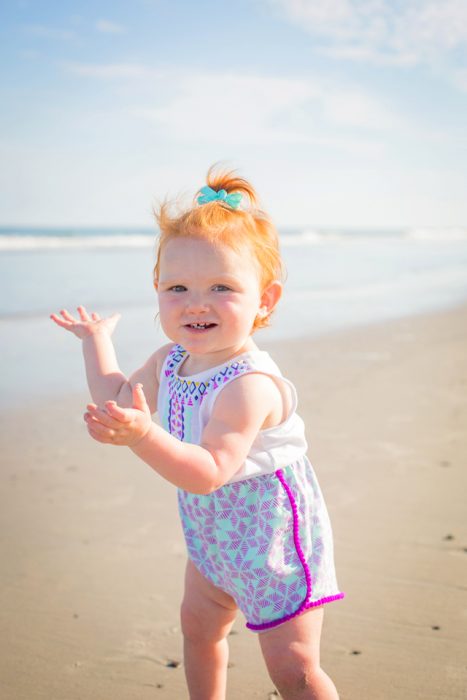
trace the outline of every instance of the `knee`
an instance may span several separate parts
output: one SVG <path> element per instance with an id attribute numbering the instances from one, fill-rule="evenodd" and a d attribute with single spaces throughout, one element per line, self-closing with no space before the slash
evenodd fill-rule
<path id="1" fill-rule="evenodd" d="M 303 645 L 297 645 L 288 649 L 286 653 L 282 652 L 273 658 L 268 658 L 268 668 L 271 679 L 274 683 L 281 694 L 285 697 L 294 697 L 306 689 L 312 688 L 315 684 L 315 680 L 321 673 L 321 669 L 318 661 L 312 657 L 309 649 Z"/>
<path id="2" fill-rule="evenodd" d="M 202 641 L 206 635 L 204 631 L 204 625 L 200 615 L 190 606 L 184 601 L 181 606 L 180 615 L 181 628 L 184 638 L 189 641 L 198 642 Z"/>
<path id="3" fill-rule="evenodd" d="M 208 615 L 204 615 L 194 608 L 188 603 L 184 601 L 181 606 L 180 615 L 181 628 L 183 636 L 185 640 L 196 644 L 211 643 L 215 643 L 221 640 L 225 636 L 222 629 L 215 625 L 213 620 L 210 619 Z"/>

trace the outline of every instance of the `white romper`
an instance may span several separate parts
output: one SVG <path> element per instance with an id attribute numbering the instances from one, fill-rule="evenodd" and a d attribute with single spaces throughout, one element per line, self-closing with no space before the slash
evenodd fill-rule
<path id="1" fill-rule="evenodd" d="M 257 631 L 268 629 L 289 620 L 305 610 L 343 597 L 337 586 L 334 564 L 332 532 L 327 510 L 315 474 L 306 456 L 307 447 L 303 422 L 296 412 L 297 400 L 294 385 L 282 376 L 280 371 L 267 352 L 257 350 L 244 353 L 225 363 L 189 377 L 179 376 L 178 371 L 189 354 L 179 345 L 175 345 L 168 354 L 161 372 L 158 400 L 158 411 L 163 427 L 180 440 L 200 445 L 204 428 L 208 422 L 217 396 L 227 384 L 246 373 L 258 372 L 279 378 L 291 388 L 293 405 L 287 419 L 279 425 L 259 432 L 242 467 L 224 486 L 205 496 L 178 489 L 179 509 L 189 556 L 200 572 L 215 585 L 231 595 L 246 618 L 248 628 Z"/>

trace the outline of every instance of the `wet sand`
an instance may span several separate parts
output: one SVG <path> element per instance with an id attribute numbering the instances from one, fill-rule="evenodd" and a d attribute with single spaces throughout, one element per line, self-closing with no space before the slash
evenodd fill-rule
<path id="1" fill-rule="evenodd" d="M 392 699 L 461 700 L 467 686 L 467 514 L 467 305 L 449 311 L 393 321 L 335 333 L 308 341 L 263 344 L 299 389 L 299 412 L 306 421 L 310 456 L 325 495 L 334 528 L 338 580 L 347 597 L 326 607 L 321 662 L 339 688 L 341 700 L 387 700 Z M 81 418 L 88 396 L 84 394 L 52 399 L 2 413 L 1 448 L 0 694 L 5 700 L 164 699 L 186 699 L 178 609 L 182 592 L 185 549 L 177 515 L 175 490 L 126 449 L 99 445 L 88 438 Z M 230 639 L 231 657 L 228 698 L 268 698 L 274 689 L 262 664 L 255 633 L 248 632 L 240 615 Z"/>

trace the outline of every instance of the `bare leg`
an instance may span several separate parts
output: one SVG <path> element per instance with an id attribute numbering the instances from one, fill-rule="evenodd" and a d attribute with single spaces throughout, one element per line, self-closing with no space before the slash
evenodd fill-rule
<path id="1" fill-rule="evenodd" d="M 184 639 L 184 652 L 185 670 L 190 700 L 225 700 L 226 690 L 228 651 L 227 636 L 235 620 L 237 609 L 235 602 L 229 595 L 217 588 L 204 577 L 189 560 L 187 564 L 185 580 L 185 593 L 181 611 L 181 620 Z"/>
<path id="2" fill-rule="evenodd" d="M 332 681 L 320 667 L 320 640 L 323 616 L 323 607 L 311 609 L 303 614 L 276 627 L 259 634 L 260 645 L 271 678 L 275 684 L 284 700 L 338 700 L 337 691 Z"/>

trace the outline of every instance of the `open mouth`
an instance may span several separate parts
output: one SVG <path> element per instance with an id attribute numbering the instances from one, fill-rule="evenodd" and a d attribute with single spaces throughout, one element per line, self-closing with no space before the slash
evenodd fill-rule
<path id="1" fill-rule="evenodd" d="M 187 328 L 199 331 L 202 331 L 207 330 L 216 326 L 218 324 L 212 323 L 193 323 L 191 324 L 186 324 Z"/>

